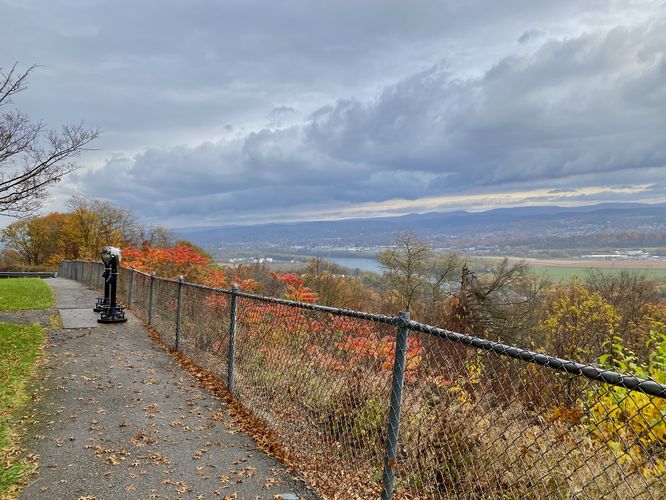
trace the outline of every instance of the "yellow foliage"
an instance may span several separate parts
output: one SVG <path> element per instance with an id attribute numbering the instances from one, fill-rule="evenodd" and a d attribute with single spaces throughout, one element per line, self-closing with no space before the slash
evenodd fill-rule
<path id="1" fill-rule="evenodd" d="M 591 403 L 588 425 L 592 434 L 602 442 L 607 442 L 619 463 L 638 470 L 647 478 L 655 477 L 666 472 L 666 399 L 648 395 L 640 392 L 613 386 L 594 391 L 589 395 Z M 666 324 L 654 322 L 647 344 L 652 350 L 648 362 L 640 362 L 632 352 L 624 350 L 620 342 L 612 344 L 612 354 L 603 356 L 599 361 L 603 364 L 610 364 L 610 368 L 635 375 L 641 378 L 653 380 L 662 384 L 666 383 Z"/>
<path id="2" fill-rule="evenodd" d="M 578 278 L 574 277 L 569 284 L 554 287 L 548 302 L 545 318 L 541 325 L 552 350 L 556 356 L 581 361 L 590 361 L 602 355 L 604 342 L 612 337 L 619 323 L 620 318 L 613 306 L 607 303 L 600 294 L 586 289 Z"/>

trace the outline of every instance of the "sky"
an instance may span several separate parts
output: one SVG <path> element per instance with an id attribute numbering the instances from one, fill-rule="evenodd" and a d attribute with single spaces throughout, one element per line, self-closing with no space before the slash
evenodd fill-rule
<path id="1" fill-rule="evenodd" d="M 462 0 L 272 0 L 210 1 L 0 0 L 0 67 L 41 65 L 30 77 L 29 88 L 13 99 L 16 107 L 53 127 L 83 121 L 103 133 L 80 159 L 81 168 L 54 187 L 44 211 L 62 209 L 72 193 L 104 199 L 135 212 L 145 223 L 183 227 L 382 216 L 441 210 L 481 210 L 504 206 L 556 204 L 565 206 L 606 202 L 666 203 L 666 2 L 631 0 L 492 1 Z"/>

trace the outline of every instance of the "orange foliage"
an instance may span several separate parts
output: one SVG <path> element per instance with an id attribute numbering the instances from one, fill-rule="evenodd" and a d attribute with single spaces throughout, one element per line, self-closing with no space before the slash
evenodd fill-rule
<path id="1" fill-rule="evenodd" d="M 281 274 L 277 273 L 272 273 L 273 278 L 281 283 L 285 286 L 286 291 L 284 295 L 285 299 L 302 302 L 313 303 L 317 302 L 319 298 L 318 294 L 314 292 L 309 288 L 305 286 L 302 278 L 296 274 L 290 273 Z"/>
<path id="2" fill-rule="evenodd" d="M 122 263 L 123 267 L 133 268 L 145 272 L 155 272 L 158 276 L 173 279 L 182 275 L 186 281 L 198 282 L 210 271 L 205 268 L 211 263 L 209 258 L 202 255 L 189 247 L 177 245 L 171 248 L 155 248 L 151 247 L 137 248 L 132 247 L 124 248 L 122 252 L 123 259 Z"/>
<path id="3" fill-rule="evenodd" d="M 395 337 L 387 335 L 380 338 L 376 337 L 368 337 L 349 335 L 345 335 L 342 340 L 337 344 L 339 348 L 351 354 L 348 362 L 353 365 L 362 363 L 368 360 L 374 360 L 381 363 L 381 369 L 386 370 L 392 370 L 395 356 Z M 422 342 L 419 338 L 408 338 L 406 360 L 405 378 L 409 380 L 414 378 L 421 363 L 424 353 Z"/>

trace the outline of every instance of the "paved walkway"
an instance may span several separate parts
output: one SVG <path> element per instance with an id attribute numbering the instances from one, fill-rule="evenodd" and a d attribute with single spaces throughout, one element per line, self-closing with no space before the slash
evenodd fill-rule
<path id="1" fill-rule="evenodd" d="M 24 499 L 77 499 L 81 498 L 112 499 L 141 498 L 275 498 L 283 493 L 284 498 L 316 498 L 304 483 L 293 478 L 286 467 L 258 450 L 250 438 L 235 431 L 223 401 L 209 394 L 158 345 L 149 336 L 139 321 L 130 314 L 128 323 L 84 328 L 66 328 L 49 331 L 49 342 L 42 380 L 38 388 L 37 414 L 40 422 L 26 444 L 30 451 L 39 455 L 39 470 L 21 494 Z M 57 278 L 46 281 L 55 289 L 57 307 L 61 310 L 81 310 L 83 325 L 90 324 L 85 310 L 94 306 L 96 293 L 73 281 Z"/>

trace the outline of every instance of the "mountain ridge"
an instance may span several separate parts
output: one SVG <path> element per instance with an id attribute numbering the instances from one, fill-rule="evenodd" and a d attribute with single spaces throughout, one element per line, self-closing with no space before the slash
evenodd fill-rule
<path id="1" fill-rule="evenodd" d="M 425 239 L 466 237 L 496 235 L 536 235 L 541 232 L 549 236 L 586 233 L 639 231 L 644 232 L 655 232 L 666 231 L 666 203 L 654 204 L 630 203 L 605 203 L 573 207 L 562 207 L 557 205 L 498 208 L 480 212 L 458 211 L 411 214 L 389 217 L 344 219 L 332 221 L 310 221 L 261 224 L 248 226 L 227 226 L 200 228 L 182 228 L 177 231 L 179 235 L 201 244 L 211 245 L 236 244 L 292 244 L 336 241 L 341 244 L 387 244 L 399 233 L 410 232 Z"/>

